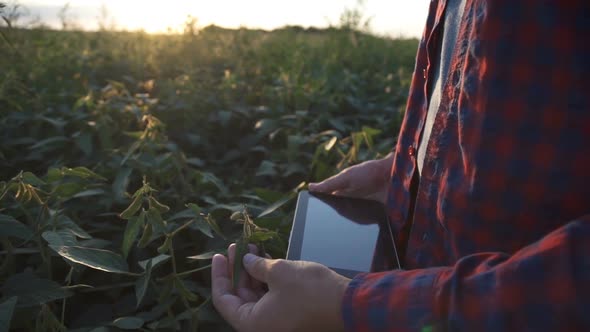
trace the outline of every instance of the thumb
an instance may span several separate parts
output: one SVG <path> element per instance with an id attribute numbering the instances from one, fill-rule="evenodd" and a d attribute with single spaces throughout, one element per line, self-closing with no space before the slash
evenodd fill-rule
<path id="1" fill-rule="evenodd" d="M 264 283 L 268 283 L 268 277 L 271 264 L 271 260 L 267 259 L 249 253 L 243 256 L 243 263 L 246 270 L 253 278 L 259 281 Z"/>

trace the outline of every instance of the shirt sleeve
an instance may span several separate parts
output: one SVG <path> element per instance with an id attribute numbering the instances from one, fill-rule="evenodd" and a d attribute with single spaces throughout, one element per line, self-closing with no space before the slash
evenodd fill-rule
<path id="1" fill-rule="evenodd" d="M 537 242 L 526 247 L 512 255 L 492 252 L 474 254 L 461 259 L 454 266 L 362 274 L 352 280 L 344 296 L 342 311 L 347 331 L 422 331 L 590 331 L 590 215 L 586 215 L 554 231 Z"/>

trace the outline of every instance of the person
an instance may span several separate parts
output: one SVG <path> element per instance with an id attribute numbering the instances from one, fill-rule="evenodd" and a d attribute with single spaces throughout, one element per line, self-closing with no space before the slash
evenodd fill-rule
<path id="1" fill-rule="evenodd" d="M 242 259 L 247 273 L 234 294 L 229 280 L 235 248 L 230 245 L 228 258 L 218 255 L 213 258 L 212 275 L 213 303 L 222 316 L 239 331 L 590 331 L 590 97 L 590 42 L 590 2 L 581 0 L 539 1 L 432 0 L 424 33 L 420 43 L 405 116 L 394 153 L 383 159 L 358 164 L 318 184 L 310 184 L 310 190 L 353 196 L 370 197 L 385 202 L 398 245 L 403 252 L 403 270 L 361 274 L 349 280 L 316 263 L 267 259 L 248 254 Z"/>

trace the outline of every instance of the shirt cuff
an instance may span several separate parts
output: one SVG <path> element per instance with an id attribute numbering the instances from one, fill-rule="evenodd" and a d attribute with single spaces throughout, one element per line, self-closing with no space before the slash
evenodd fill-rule
<path id="1" fill-rule="evenodd" d="M 434 310 L 435 289 L 434 284 L 445 268 L 433 268 L 429 269 L 407 271 L 399 270 L 376 273 L 365 273 L 358 275 L 350 282 L 343 299 L 342 308 L 342 313 L 346 331 L 361 331 L 366 332 L 389 331 L 432 331 L 435 327 Z"/>

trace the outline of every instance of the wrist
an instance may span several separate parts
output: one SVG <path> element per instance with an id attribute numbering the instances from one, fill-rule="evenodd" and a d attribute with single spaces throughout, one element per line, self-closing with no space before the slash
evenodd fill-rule
<path id="1" fill-rule="evenodd" d="M 342 305 L 344 298 L 345 293 L 351 280 L 331 271 L 335 275 L 334 286 L 334 294 L 330 298 L 334 300 L 331 304 L 330 316 L 330 320 L 333 324 L 330 324 L 330 331 L 344 331 L 345 329 L 344 321 L 342 313 Z"/>
<path id="2" fill-rule="evenodd" d="M 379 160 L 380 171 L 383 175 L 387 177 L 387 175 L 388 177 L 392 167 L 395 154 L 391 152 L 384 158 Z"/>

